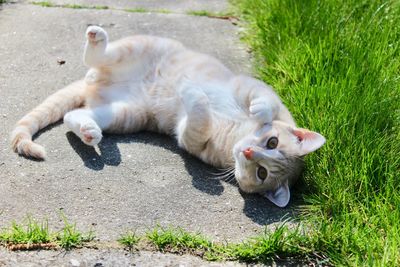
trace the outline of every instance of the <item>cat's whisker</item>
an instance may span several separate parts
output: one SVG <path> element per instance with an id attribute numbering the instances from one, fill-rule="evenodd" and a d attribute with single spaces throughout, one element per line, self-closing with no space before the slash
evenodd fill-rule
<path id="1" fill-rule="evenodd" d="M 229 173 L 233 171 L 232 170 L 236 169 L 233 167 L 229 167 L 225 169 L 217 169 L 221 172 L 209 172 L 209 173 L 217 176 L 223 174 Z"/>
<path id="2" fill-rule="evenodd" d="M 226 181 L 230 180 L 235 178 L 234 172 L 235 174 L 235 168 L 229 168 L 229 170 L 225 171 L 225 173 L 220 174 L 213 178 L 216 179 Z"/>
<path id="3" fill-rule="evenodd" d="M 218 180 L 222 180 L 226 181 L 226 180 L 231 178 L 233 177 L 234 179 L 234 175 L 232 172 L 231 174 L 227 174 L 223 176 L 220 176 L 213 178 Z"/>

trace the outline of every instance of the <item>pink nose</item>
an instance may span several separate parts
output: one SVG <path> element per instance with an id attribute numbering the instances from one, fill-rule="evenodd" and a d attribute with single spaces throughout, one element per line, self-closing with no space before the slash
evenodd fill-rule
<path id="1" fill-rule="evenodd" d="M 251 148 L 247 148 L 247 149 L 243 151 L 243 153 L 247 160 L 251 160 L 253 156 L 253 150 Z"/>

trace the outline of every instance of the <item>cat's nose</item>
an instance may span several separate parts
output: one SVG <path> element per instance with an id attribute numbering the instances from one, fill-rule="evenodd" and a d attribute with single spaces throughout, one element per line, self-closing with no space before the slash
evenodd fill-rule
<path id="1" fill-rule="evenodd" d="M 251 160 L 253 157 L 253 150 L 251 148 L 247 148 L 247 149 L 243 151 L 243 153 L 247 160 Z"/>

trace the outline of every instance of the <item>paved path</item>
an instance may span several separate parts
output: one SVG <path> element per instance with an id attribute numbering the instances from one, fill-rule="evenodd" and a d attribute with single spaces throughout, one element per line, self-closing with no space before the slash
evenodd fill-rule
<path id="1" fill-rule="evenodd" d="M 53 3 L 81 3 L 92 5 L 115 7 L 119 9 L 98 10 L 94 9 L 48 8 L 35 5 L 23 1 L 0 6 L 0 197 L 0 227 L 9 226 L 12 220 L 20 221 L 29 214 L 36 218 L 47 218 L 51 227 L 56 229 L 62 226 L 60 210 L 83 231 L 93 229 L 100 241 L 114 241 L 125 231 L 135 229 L 140 233 L 158 224 L 165 226 L 179 226 L 190 231 L 199 231 L 214 240 L 239 241 L 264 230 L 264 226 L 277 222 L 287 213 L 289 209 L 277 209 L 261 196 L 241 194 L 236 186 L 210 178 L 215 170 L 179 149 L 173 139 L 158 134 L 146 133 L 131 135 L 106 135 L 99 147 L 94 149 L 84 145 L 61 124 L 39 134 L 36 141 L 46 147 L 49 159 L 44 162 L 31 161 L 14 154 L 9 147 L 9 134 L 18 119 L 54 91 L 83 76 L 86 70 L 81 60 L 86 26 L 93 24 L 101 25 L 108 30 L 111 40 L 136 33 L 157 35 L 175 38 L 192 49 L 214 55 L 236 72 L 249 72 L 249 58 L 237 35 L 237 28 L 226 20 L 186 15 L 187 10 L 207 10 L 218 12 L 227 9 L 227 2 L 218 0 L 180 1 L 116 1 L 106 0 L 78 1 L 58 0 Z M 154 12 L 136 13 L 121 11 L 125 7 L 133 8 L 140 7 L 152 10 L 168 9 L 173 12 L 168 14 Z M 66 60 L 64 66 L 57 63 L 58 59 Z"/>

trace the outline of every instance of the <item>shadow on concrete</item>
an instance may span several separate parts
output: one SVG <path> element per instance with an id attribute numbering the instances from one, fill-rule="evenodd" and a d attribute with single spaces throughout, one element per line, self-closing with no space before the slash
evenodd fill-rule
<path id="1" fill-rule="evenodd" d="M 192 178 L 192 183 L 195 188 L 210 195 L 221 195 L 224 189 L 220 180 L 212 179 L 212 173 L 218 172 L 213 167 L 202 162 L 179 147 L 174 139 L 168 136 L 150 132 L 141 132 L 127 135 L 105 134 L 102 140 L 99 144 L 100 154 L 92 147 L 86 145 L 72 132 L 68 132 L 66 135 L 71 146 L 81 158 L 87 168 L 98 171 L 103 169 L 105 165 L 118 166 L 121 162 L 121 155 L 117 145 L 119 143 L 140 143 L 153 145 L 167 149 L 180 156 L 184 161 L 185 167 Z"/>
<path id="2" fill-rule="evenodd" d="M 70 131 L 66 134 L 68 141 L 73 149 L 80 157 L 84 163 L 87 168 L 98 171 L 103 169 L 105 165 L 114 166 L 118 166 L 121 162 L 121 155 L 117 145 L 118 142 L 115 141 L 114 138 L 105 138 L 100 142 L 98 146 L 100 151 L 100 155 L 94 148 L 83 143 L 74 133 Z"/>
<path id="3" fill-rule="evenodd" d="M 69 142 L 75 151 L 81 158 L 85 166 L 93 170 L 101 170 L 107 165 L 118 166 L 121 162 L 121 155 L 117 145 L 119 143 L 139 143 L 148 144 L 161 147 L 169 150 L 182 157 L 186 169 L 192 178 L 192 183 L 195 188 L 210 195 L 220 195 L 224 192 L 223 181 L 219 179 L 215 179 L 215 173 L 219 172 L 216 168 L 204 163 L 180 148 L 172 137 L 165 135 L 149 132 L 141 132 L 127 135 L 105 134 L 102 140 L 99 144 L 100 154 L 92 147 L 86 145 L 71 131 L 66 134 Z M 282 221 L 282 218 L 294 219 L 299 212 L 297 208 L 302 202 L 300 197 L 292 199 L 289 206 L 283 209 L 276 206 L 264 197 L 258 194 L 247 194 L 240 191 L 245 203 L 243 210 L 244 214 L 260 226 Z M 299 196 L 301 192 L 293 193 Z"/>
<path id="4" fill-rule="evenodd" d="M 304 205 L 302 198 L 300 197 L 301 193 L 296 190 L 292 190 L 292 195 L 294 195 L 290 201 L 288 206 L 284 208 L 280 208 L 276 206 L 271 202 L 267 199 L 261 195 L 257 194 L 249 194 L 241 192 L 242 197 L 243 196 L 245 203 L 243 210 L 244 214 L 257 224 L 262 225 L 266 225 L 277 222 L 281 222 L 287 219 L 291 221 L 295 221 L 298 216 L 300 212 L 299 206 Z"/>

